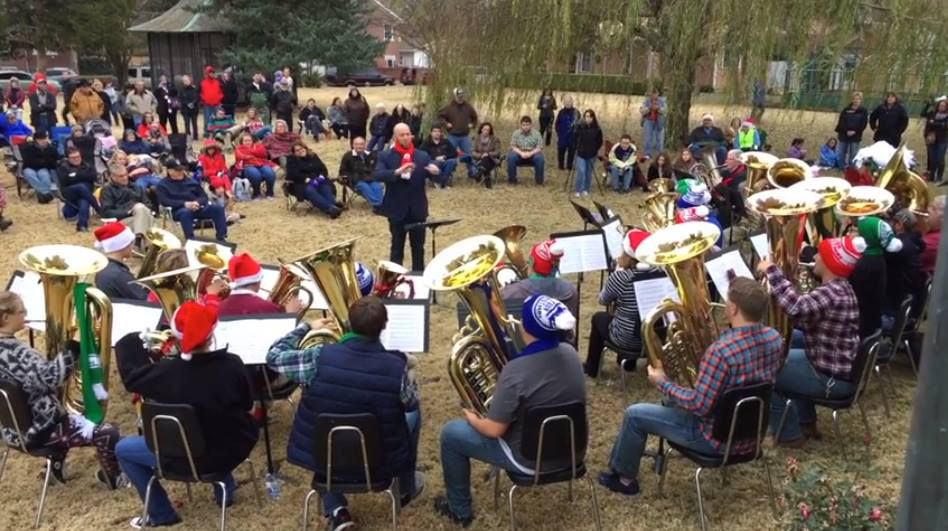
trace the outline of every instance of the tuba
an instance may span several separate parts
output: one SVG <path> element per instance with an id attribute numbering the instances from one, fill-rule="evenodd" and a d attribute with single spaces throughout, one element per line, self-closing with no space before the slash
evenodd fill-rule
<path id="1" fill-rule="evenodd" d="M 413 281 L 406 277 L 409 273 L 408 269 L 396 263 L 384 260 L 380 260 L 378 263 L 377 273 L 373 290 L 373 295 L 381 298 L 414 299 L 414 288 Z M 408 292 L 398 291 L 398 287 L 404 285 L 408 285 Z"/>
<path id="2" fill-rule="evenodd" d="M 212 243 L 200 246 L 195 252 L 195 257 L 201 266 L 196 281 L 197 291 L 198 295 L 204 295 L 207 288 L 213 280 L 219 276 L 223 276 L 223 272 L 227 269 L 228 265 L 226 261 L 220 256 L 218 247 Z M 226 298 L 229 294 L 229 287 L 219 294 L 221 299 Z"/>
<path id="3" fill-rule="evenodd" d="M 714 224 L 706 222 L 687 222 L 660 229 L 644 240 L 636 251 L 636 259 L 651 265 L 662 267 L 676 287 L 680 303 L 666 298 L 642 319 L 642 336 L 645 342 L 649 363 L 656 368 L 663 368 L 672 381 L 691 388 L 695 386 L 699 364 L 705 350 L 719 336 L 718 327 L 712 316 L 709 292 L 704 267 L 704 254 L 713 247 L 720 236 L 720 230 Z M 668 325 L 664 342 L 660 337 L 656 327 L 663 321 Z M 675 319 L 667 319 L 670 314 Z"/>
<path id="4" fill-rule="evenodd" d="M 502 263 L 498 268 L 497 276 L 501 287 L 529 277 L 528 262 L 524 255 L 524 251 L 522 247 L 523 239 L 527 233 L 527 228 L 522 225 L 511 225 L 497 231 L 494 235 L 502 240 L 506 249 Z"/>
<path id="5" fill-rule="evenodd" d="M 781 270 L 786 278 L 798 285 L 802 282 L 799 258 L 808 216 L 820 209 L 823 203 L 823 198 L 815 192 L 797 188 L 770 190 L 758 193 L 748 198 L 747 206 L 766 219 L 766 230 L 769 241 L 770 260 Z M 774 300 L 768 306 L 768 319 L 767 324 L 774 328 L 783 336 L 785 354 L 788 348 L 793 328 L 793 323 L 790 317 Z M 769 282 L 763 277 L 762 282 L 769 288 Z"/>
<path id="6" fill-rule="evenodd" d="M 335 321 L 339 332 L 344 333 L 349 331 L 349 307 L 362 296 L 355 270 L 353 251 L 356 240 L 352 239 L 315 252 L 293 261 L 293 265 L 297 266 L 312 279 L 325 297 L 328 304 L 330 313 Z M 299 349 L 311 348 L 321 344 L 336 343 L 341 338 L 340 334 L 329 330 L 313 330 L 308 333 L 300 343 Z"/>
<path id="7" fill-rule="evenodd" d="M 149 243 L 142 260 L 138 273 L 139 279 L 151 276 L 156 273 L 156 267 L 159 255 L 165 251 L 175 249 L 180 249 L 182 246 L 181 241 L 173 234 L 165 230 L 157 228 L 152 228 L 143 234 L 144 239 Z"/>
<path id="8" fill-rule="evenodd" d="M 772 188 L 787 188 L 802 181 L 812 178 L 813 174 L 811 169 L 805 162 L 798 159 L 785 158 L 777 160 L 771 164 L 767 172 L 767 180 L 770 184 Z"/>
<path id="9" fill-rule="evenodd" d="M 770 184 L 768 180 L 768 172 L 771 166 L 779 160 L 776 156 L 766 152 L 754 151 L 750 152 L 745 152 L 740 155 L 740 161 L 747 166 L 747 173 L 744 190 L 744 196 L 748 197 L 756 193 L 769 188 Z"/>
<path id="10" fill-rule="evenodd" d="M 836 177 L 815 177 L 796 183 L 790 189 L 810 191 L 819 194 L 822 199 L 820 208 L 809 215 L 806 227 L 809 243 L 815 246 L 825 238 L 832 238 L 838 236 L 841 230 L 841 223 L 835 212 L 835 205 L 850 192 L 852 185 L 844 179 Z"/>
<path id="11" fill-rule="evenodd" d="M 278 277 L 268 296 L 268 300 L 282 307 L 286 305 L 293 297 L 298 297 L 300 293 L 306 294 L 308 302 L 303 304 L 297 318 L 301 320 L 314 301 L 315 296 L 310 290 L 302 286 L 302 281 L 311 279 L 308 272 L 295 263 L 287 263 L 281 265 Z"/>
<path id="12" fill-rule="evenodd" d="M 905 160 L 907 148 L 903 145 L 894 154 L 876 179 L 875 186 L 888 190 L 903 207 L 908 208 L 918 215 L 927 216 L 927 210 L 931 200 L 931 193 L 925 180 L 910 170 Z"/>
<path id="13" fill-rule="evenodd" d="M 653 193 L 658 192 L 673 192 L 675 188 L 673 179 L 665 177 L 660 177 L 649 181 L 647 187 L 649 191 Z"/>
<path id="14" fill-rule="evenodd" d="M 639 207 L 645 211 L 642 215 L 642 223 L 645 229 L 650 232 L 654 232 L 671 225 L 675 223 L 676 207 L 676 202 L 678 198 L 678 194 L 674 192 L 656 192 L 648 195 L 641 206 Z"/>
<path id="15" fill-rule="evenodd" d="M 163 314 L 168 323 L 172 323 L 176 310 L 188 300 L 197 300 L 199 296 L 198 282 L 196 278 L 200 279 L 206 270 L 203 266 L 191 266 L 138 279 L 136 282 L 146 287 L 155 295 L 162 309 Z M 175 337 L 170 330 L 157 331 L 147 330 L 140 334 L 147 351 L 164 353 L 169 343 L 175 344 Z"/>
<path id="16" fill-rule="evenodd" d="M 714 146 L 707 146 L 701 149 L 701 163 L 693 165 L 692 170 L 695 177 L 701 179 L 707 186 L 709 190 L 713 190 L 724 180 L 719 170 L 720 166 L 718 165 Z"/>
<path id="17" fill-rule="evenodd" d="M 454 344 L 448 363 L 449 377 L 463 400 L 469 407 L 483 414 L 488 410 L 500 372 L 506 363 L 520 347 L 519 323 L 508 316 L 499 291 L 495 268 L 506 253 L 504 242 L 496 236 L 482 235 L 468 238 L 455 243 L 435 256 L 424 271 L 423 280 L 429 288 L 436 291 L 454 291 L 467 307 L 470 313 L 465 323 L 452 340 Z"/>
<path id="18" fill-rule="evenodd" d="M 65 350 L 66 343 L 75 336 L 77 329 L 75 318 L 74 289 L 80 278 L 97 273 L 107 266 L 107 258 L 99 252 L 82 247 L 69 245 L 43 245 L 28 248 L 19 255 L 19 261 L 25 267 L 39 274 L 44 289 L 46 317 L 45 345 L 48 358 L 52 359 Z M 103 387 L 108 390 L 112 348 L 111 336 L 112 324 L 112 308 L 110 299 L 100 290 L 91 287 L 86 290 L 87 307 L 95 322 L 94 326 L 99 345 L 99 360 L 103 373 Z M 85 411 L 83 398 L 81 374 L 77 369 L 65 383 L 62 392 L 62 400 L 67 411 L 72 414 L 82 415 Z M 103 413 L 109 403 L 102 400 Z"/>

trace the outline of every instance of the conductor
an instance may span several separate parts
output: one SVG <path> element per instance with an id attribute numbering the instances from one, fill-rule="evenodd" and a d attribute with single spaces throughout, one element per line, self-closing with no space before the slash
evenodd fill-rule
<path id="1" fill-rule="evenodd" d="M 428 204 L 426 194 L 426 185 L 429 174 L 435 176 L 439 174 L 439 170 L 425 151 L 415 150 L 409 125 L 400 123 L 395 126 L 393 131 L 394 141 L 391 148 L 384 151 L 379 158 L 374 173 L 374 177 L 376 181 L 385 183 L 385 194 L 379 209 L 380 214 L 388 218 L 391 237 L 390 261 L 403 264 L 406 233 L 410 240 L 412 263 L 412 270 L 419 271 L 424 270 L 424 253 L 425 227 L 417 227 L 407 230 L 405 226 L 426 221 L 428 214 Z"/>

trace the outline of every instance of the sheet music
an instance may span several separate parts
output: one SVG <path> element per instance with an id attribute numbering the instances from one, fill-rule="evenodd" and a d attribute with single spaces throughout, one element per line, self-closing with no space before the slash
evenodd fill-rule
<path id="1" fill-rule="evenodd" d="M 651 279 L 634 281 L 633 285 L 640 317 L 643 320 L 647 314 L 655 308 L 666 298 L 670 298 L 676 301 L 680 301 L 677 291 L 674 285 L 668 277 L 662 277 Z"/>
<path id="2" fill-rule="evenodd" d="M 130 333 L 156 329 L 162 316 L 162 310 L 159 305 L 147 303 L 135 303 L 116 301 L 112 301 L 112 342 L 113 346 L 121 339 Z"/>
<path id="3" fill-rule="evenodd" d="M 602 226 L 602 230 L 605 237 L 607 247 L 611 258 L 616 259 L 623 253 L 623 240 L 625 236 L 623 224 L 620 218 L 616 218 Z"/>
<path id="4" fill-rule="evenodd" d="M 37 273 L 30 271 L 17 271 L 12 278 L 9 285 L 9 291 L 18 294 L 23 301 L 27 312 L 27 326 L 35 331 L 44 332 L 46 328 L 45 295 L 40 277 Z"/>
<path id="5" fill-rule="evenodd" d="M 218 255 L 221 257 L 226 264 L 234 254 L 234 250 L 230 247 L 217 243 L 198 240 L 186 240 L 184 247 L 187 253 L 189 265 L 194 266 L 202 265 L 197 259 L 196 254 L 197 250 L 207 245 L 212 245 L 216 247 Z"/>
<path id="6" fill-rule="evenodd" d="M 758 256 L 758 258 L 763 259 L 769 258 L 770 249 L 768 237 L 766 233 L 761 233 L 750 238 L 752 244 Z"/>
<path id="7" fill-rule="evenodd" d="M 265 297 L 269 296 L 279 277 L 280 271 L 280 266 L 266 265 L 262 265 L 261 269 L 263 276 L 261 283 L 261 291 Z M 328 303 L 316 284 L 311 280 L 304 280 L 301 284 L 313 294 L 313 301 L 309 308 L 311 310 L 325 310 L 329 308 Z M 301 295 L 300 299 L 305 301 L 306 295 Z"/>
<path id="8" fill-rule="evenodd" d="M 261 318 L 247 318 L 219 321 L 215 331 L 216 344 L 220 347 L 227 346 L 227 351 L 240 357 L 245 365 L 261 365 L 266 364 L 266 355 L 273 343 L 282 338 L 296 327 L 296 320 L 294 315 L 286 313 L 286 316 Z"/>
<path id="9" fill-rule="evenodd" d="M 427 308 L 426 304 L 385 304 L 388 314 L 388 320 L 386 328 L 381 333 L 380 340 L 386 349 L 397 350 L 408 353 L 418 353 L 427 351 L 426 340 L 428 335 Z"/>
<path id="10" fill-rule="evenodd" d="M 738 251 L 734 250 L 723 254 L 714 259 L 710 260 L 705 263 L 705 267 L 722 299 L 726 298 L 729 287 L 728 271 L 733 270 L 736 276 L 741 277 L 754 278 L 750 270 Z"/>
<path id="11" fill-rule="evenodd" d="M 564 253 L 559 263 L 559 270 L 561 274 L 597 271 L 608 269 L 607 254 L 602 232 L 597 231 L 593 233 L 572 236 L 562 236 L 556 237 L 556 242 L 564 248 Z"/>
<path id="12" fill-rule="evenodd" d="M 414 297 L 410 300 L 423 301 L 430 301 L 430 290 L 426 284 L 424 283 L 422 275 L 405 275 L 406 278 L 412 281 L 414 292 Z M 397 291 L 401 292 L 408 293 L 408 286 L 399 286 Z"/>

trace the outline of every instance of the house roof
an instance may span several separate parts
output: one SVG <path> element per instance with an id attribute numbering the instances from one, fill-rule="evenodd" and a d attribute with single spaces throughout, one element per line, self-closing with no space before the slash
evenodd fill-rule
<path id="1" fill-rule="evenodd" d="M 231 27 L 228 21 L 219 15 L 210 14 L 199 9 L 208 4 L 207 0 L 180 0 L 177 4 L 164 13 L 153 19 L 130 28 L 129 31 L 134 32 L 161 33 L 208 33 L 229 32 Z"/>
<path id="2" fill-rule="evenodd" d="M 380 0 L 374 0 L 374 3 L 383 11 L 394 19 L 399 22 L 403 22 L 402 16 L 400 16 L 392 9 Z"/>

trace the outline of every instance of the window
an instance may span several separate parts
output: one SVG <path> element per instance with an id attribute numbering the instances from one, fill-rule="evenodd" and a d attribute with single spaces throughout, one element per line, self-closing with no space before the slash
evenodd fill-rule
<path id="1" fill-rule="evenodd" d="M 386 55 L 385 57 L 385 61 L 388 68 L 395 68 L 396 66 L 397 60 L 396 56 L 392 55 Z"/>
<path id="2" fill-rule="evenodd" d="M 410 52 L 404 52 L 399 54 L 399 66 L 404 67 L 412 67 L 414 62 L 414 54 Z"/>
<path id="3" fill-rule="evenodd" d="M 383 40 L 386 42 L 393 42 L 395 39 L 394 27 L 388 23 L 383 26 L 383 33 L 384 31 Z"/>
<path id="4" fill-rule="evenodd" d="M 588 73 L 592 72 L 592 58 L 591 54 L 580 52 L 576 54 L 575 69 L 575 73 Z"/>

